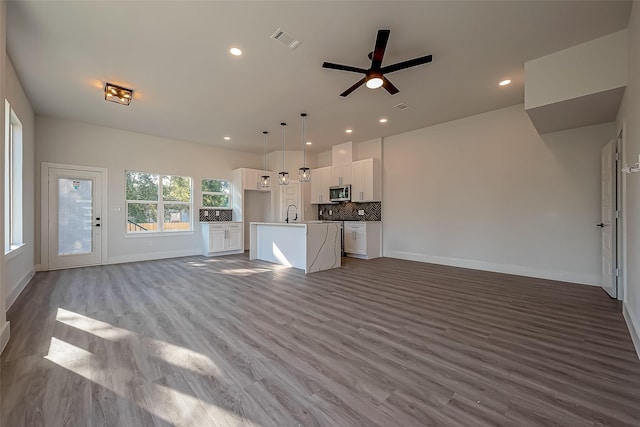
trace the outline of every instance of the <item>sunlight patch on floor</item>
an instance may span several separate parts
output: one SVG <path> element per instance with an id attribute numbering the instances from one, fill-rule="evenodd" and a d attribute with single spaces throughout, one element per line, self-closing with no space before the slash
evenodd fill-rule
<path id="1" fill-rule="evenodd" d="M 78 329 L 87 332 L 100 338 L 115 342 L 122 340 L 130 336 L 134 335 L 131 331 L 117 327 L 108 323 L 79 314 L 59 307 L 56 316 L 56 320 L 60 322 Z"/>
<path id="2" fill-rule="evenodd" d="M 201 374 L 214 375 L 221 379 L 224 375 L 222 371 L 211 358 L 197 351 L 176 345 L 151 337 L 140 336 L 134 332 L 62 308 L 58 308 L 56 320 L 62 323 L 93 335 L 99 338 L 114 342 L 120 342 L 129 339 L 141 340 L 150 356 L 172 365 Z"/>

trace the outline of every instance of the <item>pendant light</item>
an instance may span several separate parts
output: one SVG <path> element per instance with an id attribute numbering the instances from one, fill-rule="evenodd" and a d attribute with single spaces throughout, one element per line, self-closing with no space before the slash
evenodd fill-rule
<path id="1" fill-rule="evenodd" d="M 305 123 L 307 115 L 306 113 L 301 113 L 302 123 L 302 136 L 303 158 L 303 167 L 299 168 L 299 182 L 309 182 L 311 177 L 311 173 L 310 169 L 306 165 L 306 160 L 305 127 Z"/>
<path id="2" fill-rule="evenodd" d="M 288 172 L 284 171 L 285 167 L 285 133 L 286 123 L 282 122 L 284 123 L 281 123 L 282 131 L 282 172 L 279 173 L 279 184 L 282 185 L 288 185 L 289 183 L 289 176 Z"/>
<path id="3" fill-rule="evenodd" d="M 264 164 L 263 175 L 262 175 L 260 180 L 260 184 L 262 188 L 268 188 L 270 185 L 270 176 L 267 172 L 267 137 L 268 133 L 267 131 L 263 131 L 264 137 Z"/>

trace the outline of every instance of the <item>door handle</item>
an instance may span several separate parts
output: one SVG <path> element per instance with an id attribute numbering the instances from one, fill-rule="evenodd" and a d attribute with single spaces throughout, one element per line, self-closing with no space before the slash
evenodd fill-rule
<path id="1" fill-rule="evenodd" d="M 94 225 L 97 227 L 100 227 L 100 224 L 99 223 Z"/>
<path id="2" fill-rule="evenodd" d="M 601 228 L 605 227 L 605 224 L 601 222 L 602 223 L 597 224 L 596 226 Z"/>

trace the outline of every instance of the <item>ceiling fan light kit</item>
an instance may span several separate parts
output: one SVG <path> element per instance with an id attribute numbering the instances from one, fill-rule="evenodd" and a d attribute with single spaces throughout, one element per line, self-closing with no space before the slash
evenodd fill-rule
<path id="1" fill-rule="evenodd" d="M 374 51 L 368 55 L 371 60 L 371 65 L 369 69 L 365 69 L 356 67 L 326 62 L 323 63 L 323 68 L 333 69 L 364 74 L 364 77 L 339 95 L 345 97 L 364 84 L 371 89 L 375 89 L 383 86 L 392 96 L 400 91 L 385 77 L 385 74 L 420 65 L 432 62 L 432 55 L 428 55 L 416 58 L 391 65 L 382 67 L 382 62 L 391 30 L 385 29 L 380 29 L 377 33 L 376 41 Z"/>

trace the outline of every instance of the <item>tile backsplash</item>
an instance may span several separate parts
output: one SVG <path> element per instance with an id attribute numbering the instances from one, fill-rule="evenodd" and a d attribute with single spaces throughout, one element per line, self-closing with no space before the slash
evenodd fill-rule
<path id="1" fill-rule="evenodd" d="M 199 209 L 199 221 L 202 222 L 231 221 L 232 221 L 232 210 L 228 210 L 216 209 L 209 208 L 207 209 Z M 219 212 L 219 216 L 216 216 L 216 212 Z"/>
<path id="2" fill-rule="evenodd" d="M 325 220 L 367 221 L 381 221 L 381 202 L 343 202 L 345 203 L 331 204 L 324 204 L 318 205 L 318 218 Z M 358 215 L 358 210 L 364 210 L 364 215 Z M 330 210 L 332 214 L 328 214 Z"/>

